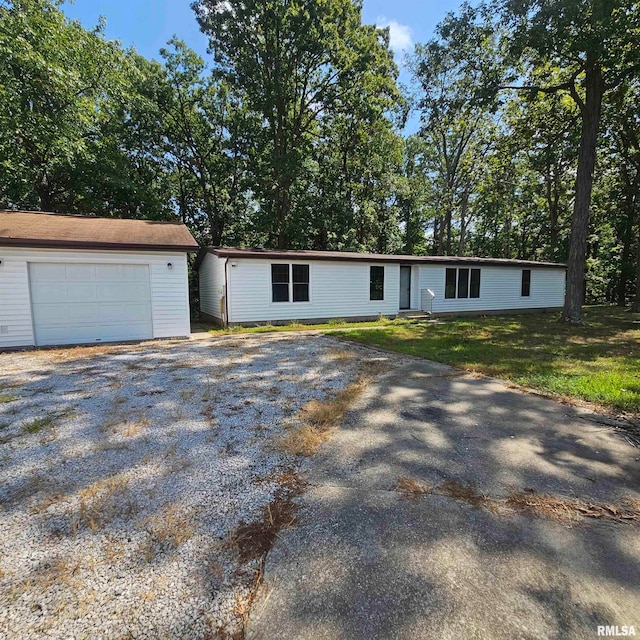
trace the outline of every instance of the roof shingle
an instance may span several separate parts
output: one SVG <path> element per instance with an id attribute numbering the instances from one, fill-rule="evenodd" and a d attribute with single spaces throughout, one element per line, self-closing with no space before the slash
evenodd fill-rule
<path id="1" fill-rule="evenodd" d="M 19 211 L 0 211 L 0 246 L 129 250 L 168 250 L 195 251 L 199 246 L 185 225 L 178 223 L 68 215 L 43 212 Z"/>

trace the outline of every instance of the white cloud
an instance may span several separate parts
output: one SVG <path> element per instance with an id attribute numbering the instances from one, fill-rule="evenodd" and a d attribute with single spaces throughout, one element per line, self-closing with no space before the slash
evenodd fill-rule
<path id="1" fill-rule="evenodd" d="M 412 35 L 412 31 L 409 26 L 400 24 L 395 20 L 388 20 L 385 16 L 381 16 L 376 19 L 377 26 L 384 28 L 388 27 L 390 35 L 390 48 L 396 52 L 402 52 L 408 50 L 413 46 Z"/>

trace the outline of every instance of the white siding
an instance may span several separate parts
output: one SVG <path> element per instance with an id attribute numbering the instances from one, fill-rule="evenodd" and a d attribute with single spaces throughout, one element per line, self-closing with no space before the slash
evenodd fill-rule
<path id="1" fill-rule="evenodd" d="M 33 327 L 29 286 L 28 267 L 29 263 L 142 264 L 148 265 L 150 274 L 153 332 L 154 338 L 188 336 L 190 332 L 190 322 L 188 296 L 188 280 L 186 252 L 141 252 L 85 251 L 42 249 L 27 249 L 0 247 L 0 259 L 3 263 L 0 267 L 0 327 L 8 327 L 6 332 L 0 331 L 0 347 L 29 346 L 34 344 Z M 172 263 L 172 269 L 167 268 L 168 263 Z"/>
<path id="2" fill-rule="evenodd" d="M 531 268 L 531 288 L 529 297 L 521 297 L 522 267 L 500 266 L 481 266 L 480 298 L 445 299 L 445 283 L 446 265 L 420 265 L 420 289 L 432 289 L 435 294 L 432 309 L 434 313 L 474 311 L 490 311 L 562 307 L 564 302 L 565 280 L 565 270 L 561 268 Z"/>
<path id="3" fill-rule="evenodd" d="M 225 270 L 225 260 L 207 252 L 199 268 L 200 310 L 204 313 L 224 321 Z"/>
<path id="4" fill-rule="evenodd" d="M 14 347 L 34 344 L 34 337 L 30 301 L 28 267 L 27 262 L 19 255 L 0 249 L 0 258 L 3 262 L 0 266 L 0 347 Z"/>
<path id="5" fill-rule="evenodd" d="M 380 315 L 396 315 L 399 309 L 399 265 L 385 263 L 367 263 L 340 261 L 269 260 L 240 258 L 228 260 L 229 322 L 236 323 L 288 320 L 304 320 L 318 318 L 374 317 Z M 310 264 L 310 302 L 272 302 L 271 287 L 271 263 L 281 263 L 293 263 L 298 264 Z M 374 264 L 385 266 L 384 301 L 369 301 L 370 266 Z"/>

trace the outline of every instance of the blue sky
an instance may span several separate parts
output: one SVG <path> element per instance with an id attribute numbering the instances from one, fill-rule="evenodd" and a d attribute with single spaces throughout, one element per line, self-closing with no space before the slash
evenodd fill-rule
<path id="1" fill-rule="evenodd" d="M 199 30 L 190 6 L 190 0 L 77 0 L 63 4 L 63 9 L 70 18 L 78 19 L 87 28 L 95 26 L 102 15 L 106 20 L 106 34 L 108 38 L 120 40 L 126 46 L 134 46 L 143 56 L 159 58 L 159 51 L 174 34 L 206 58 L 207 39 Z M 449 11 L 455 11 L 461 4 L 461 0 L 363 0 L 363 21 L 390 27 L 392 47 L 396 53 L 396 60 L 400 63 L 405 52 L 409 52 L 417 42 L 424 42 L 432 36 L 435 26 Z M 404 71 L 401 75 L 401 81 L 406 83 L 410 79 Z M 415 130 L 416 122 L 414 117 L 408 129 Z"/>

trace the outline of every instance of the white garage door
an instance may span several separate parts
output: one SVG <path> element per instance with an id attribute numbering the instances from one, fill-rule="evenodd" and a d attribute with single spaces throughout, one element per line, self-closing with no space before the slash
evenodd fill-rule
<path id="1" fill-rule="evenodd" d="M 51 345 L 145 339 L 153 338 L 149 270 L 148 265 L 116 264 L 76 264 L 30 263 L 29 268 L 34 329 L 37 345 Z"/>

